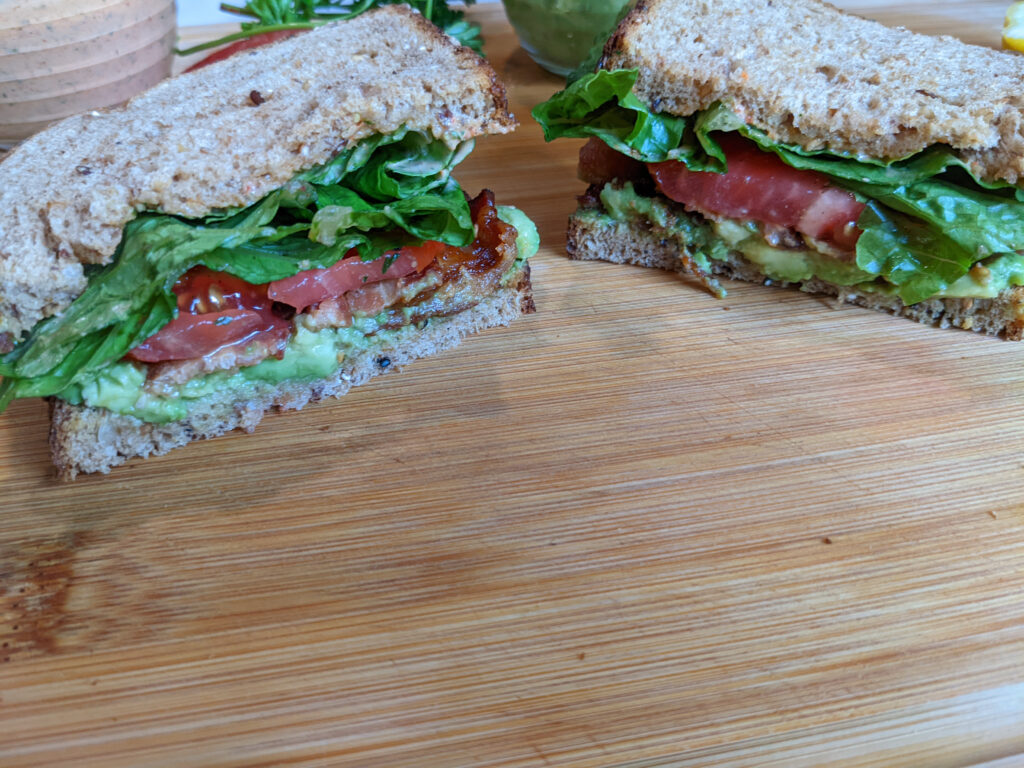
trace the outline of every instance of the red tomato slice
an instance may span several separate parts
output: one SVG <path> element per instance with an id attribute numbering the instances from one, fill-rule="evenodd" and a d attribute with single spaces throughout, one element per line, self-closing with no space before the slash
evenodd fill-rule
<path id="1" fill-rule="evenodd" d="M 373 283 L 401 277 L 422 271 L 433 262 L 446 246 L 438 241 L 427 241 L 422 246 L 402 248 L 369 262 L 362 261 L 354 251 L 329 268 L 306 270 L 292 277 L 270 283 L 268 293 L 270 299 L 294 307 L 300 311 L 321 301 Z M 394 257 L 397 252 L 397 256 L 385 271 L 386 260 Z"/>
<path id="2" fill-rule="evenodd" d="M 259 313 L 251 310 L 234 309 L 197 315 L 182 313 L 158 332 L 130 352 L 128 356 L 142 362 L 153 363 L 202 357 L 226 346 L 250 339 L 263 329 L 264 323 Z"/>
<path id="3" fill-rule="evenodd" d="M 176 283 L 173 290 L 176 295 L 179 311 L 196 315 L 230 309 L 262 309 L 269 308 L 272 302 L 267 297 L 266 287 L 254 285 L 232 275 L 211 270 L 205 267 L 195 267 L 183 275 Z"/>
<path id="4" fill-rule="evenodd" d="M 273 345 L 287 338 L 291 331 L 291 323 L 275 314 L 272 309 L 273 302 L 266 296 L 266 286 L 256 286 L 227 274 L 215 272 L 204 267 L 196 267 L 181 277 L 174 285 L 180 315 L 127 354 L 129 358 L 148 363 L 200 358 L 232 345 L 246 345 L 256 340 Z"/>
<path id="5" fill-rule="evenodd" d="M 208 65 L 228 58 L 238 52 L 259 47 L 288 38 L 309 30 L 303 29 L 286 29 L 261 33 L 235 41 L 219 49 L 186 69 L 186 72 L 197 70 Z"/>
<path id="6" fill-rule="evenodd" d="M 716 137 L 726 154 L 728 170 L 725 174 L 689 171 L 682 162 L 674 161 L 648 164 L 648 168 L 663 194 L 693 210 L 733 218 L 758 221 L 793 229 L 811 237 L 830 242 L 843 249 L 853 251 L 861 232 L 855 225 L 865 206 L 852 193 L 832 185 L 827 176 L 817 172 L 791 168 L 772 153 L 762 151 L 753 143 L 736 134 L 723 134 Z"/>

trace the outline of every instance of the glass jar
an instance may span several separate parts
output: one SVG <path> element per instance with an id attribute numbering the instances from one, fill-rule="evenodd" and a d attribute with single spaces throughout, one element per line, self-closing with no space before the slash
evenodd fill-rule
<path id="1" fill-rule="evenodd" d="M 581 64 L 596 45 L 600 45 L 608 36 L 632 0 L 503 0 L 506 13 L 523 47 L 533 60 L 548 71 L 565 76 Z"/>
<path id="2" fill-rule="evenodd" d="M 116 105 L 170 75 L 176 32 L 175 0 L 0 0 L 0 147 L 10 146 L 56 120 L 84 111 Z"/>

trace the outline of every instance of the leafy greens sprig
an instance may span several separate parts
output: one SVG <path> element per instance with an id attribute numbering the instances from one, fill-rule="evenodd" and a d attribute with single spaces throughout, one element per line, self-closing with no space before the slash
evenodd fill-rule
<path id="1" fill-rule="evenodd" d="M 444 0 L 325 0 L 321 2 L 312 0 L 250 0 L 243 6 L 221 3 L 221 10 L 247 19 L 241 23 L 241 31 L 176 52 L 180 55 L 188 55 L 264 33 L 287 30 L 309 29 L 332 21 L 349 19 L 376 7 L 389 4 L 404 3 L 419 11 L 422 15 L 460 43 L 483 55 L 482 40 L 479 26 L 467 21 L 463 12 L 450 9 Z M 463 0 L 468 6 L 476 0 Z"/>

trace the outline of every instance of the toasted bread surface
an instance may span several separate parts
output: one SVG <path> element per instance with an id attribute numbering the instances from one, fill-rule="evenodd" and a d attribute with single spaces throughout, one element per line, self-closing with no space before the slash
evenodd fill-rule
<path id="1" fill-rule="evenodd" d="M 72 117 L 23 142 L 0 163 L 0 342 L 16 340 L 39 320 L 64 308 L 85 288 L 83 263 L 109 263 L 126 223 L 142 210 L 156 210 L 197 218 L 213 210 L 251 204 L 304 169 L 326 161 L 348 145 L 374 133 L 390 133 L 404 126 L 453 142 L 481 134 L 507 132 L 514 127 L 503 89 L 491 67 L 467 48 L 462 48 L 407 6 L 389 5 L 346 22 L 331 24 L 267 47 L 248 51 L 202 69 L 167 80 L 119 108 Z"/>
<path id="2" fill-rule="evenodd" d="M 243 401 L 230 393 L 214 396 L 192 411 L 187 419 L 165 424 L 152 424 L 102 409 L 71 405 L 57 398 L 51 399 L 51 453 L 60 479 L 71 480 L 79 473 L 106 472 L 132 458 L 162 454 L 195 440 L 214 437 L 238 428 L 252 431 L 268 411 L 300 409 L 310 402 L 343 395 L 353 386 L 365 383 L 374 376 L 398 370 L 411 361 L 457 346 L 464 337 L 492 326 L 506 325 L 521 314 L 534 312 L 529 266 L 524 264 L 522 270 L 502 288 L 476 305 L 451 316 L 432 319 L 423 329 L 407 325 L 391 343 L 358 352 L 348 358 L 334 375 L 325 379 L 286 381 L 279 385 L 261 384 Z"/>
<path id="3" fill-rule="evenodd" d="M 801 283 L 787 283 L 769 279 L 759 267 L 736 252 L 730 252 L 728 260 L 711 262 L 713 274 L 719 277 L 782 287 L 796 287 L 805 292 L 837 297 L 838 301 L 889 313 L 943 328 L 955 327 L 1014 340 L 1024 339 L 1024 287 L 1012 287 L 990 299 L 933 298 L 908 306 L 897 296 L 862 292 L 815 278 Z M 664 269 L 688 275 L 687 260 L 679 258 L 686 246 L 663 232 L 635 223 L 616 222 L 587 210 L 580 210 L 570 217 L 567 240 L 568 256 L 578 260 L 596 260 Z"/>
<path id="4" fill-rule="evenodd" d="M 719 100 L 776 140 L 814 149 L 828 149 L 880 158 L 900 158 L 935 144 L 949 144 L 981 178 L 1005 180 L 1016 185 L 1024 173 L 1024 58 L 944 37 L 929 37 L 852 16 L 818 0 L 641 0 L 607 43 L 601 64 L 605 68 L 639 68 L 636 94 L 656 110 L 686 116 Z"/>

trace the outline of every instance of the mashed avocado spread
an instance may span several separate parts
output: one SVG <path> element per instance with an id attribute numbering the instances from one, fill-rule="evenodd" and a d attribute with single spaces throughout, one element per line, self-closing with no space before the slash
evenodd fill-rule
<path id="1" fill-rule="evenodd" d="M 145 390 L 146 368 L 142 364 L 124 361 L 108 366 L 84 383 L 64 390 L 58 396 L 75 405 L 82 404 L 136 417 L 149 422 L 164 423 L 186 418 L 191 408 L 205 399 L 229 391 L 240 398 L 262 385 L 276 385 L 287 380 L 314 380 L 332 376 L 346 356 L 392 341 L 411 332 L 409 328 L 393 330 L 376 330 L 385 316 L 371 317 L 355 315 L 352 326 L 311 331 L 299 324 L 281 359 L 269 358 L 255 365 L 232 371 L 216 372 L 200 376 L 180 385 L 170 385 L 158 396 Z M 539 236 L 533 222 L 519 210 L 511 206 L 498 206 L 499 217 L 517 229 L 517 258 L 502 278 L 503 286 L 539 248 Z M 431 322 L 445 322 L 443 318 Z"/>
<path id="2" fill-rule="evenodd" d="M 729 250 L 738 252 L 761 269 L 772 280 L 797 283 L 816 278 L 866 293 L 894 293 L 896 289 L 878 276 L 812 248 L 792 249 L 774 247 L 763 238 L 754 222 L 722 221 L 712 222 L 674 210 L 662 200 L 637 194 L 629 182 L 621 187 L 605 186 L 599 194 L 606 216 L 617 222 L 646 221 L 695 252 L 695 259 L 702 268 L 709 269 L 709 260 L 725 260 Z M 1024 256 L 1015 252 L 991 256 L 934 296 L 953 298 L 993 298 L 1008 287 L 1024 285 Z"/>

